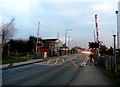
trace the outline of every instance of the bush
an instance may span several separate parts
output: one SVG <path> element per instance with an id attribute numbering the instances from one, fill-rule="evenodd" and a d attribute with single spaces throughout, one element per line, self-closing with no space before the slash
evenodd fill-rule
<path id="1" fill-rule="evenodd" d="M 34 53 L 33 55 L 33 59 L 41 58 L 41 57 L 40 53 Z"/>
<path id="2" fill-rule="evenodd" d="M 14 63 L 27 61 L 33 59 L 30 57 L 22 56 L 24 57 L 17 56 L 19 57 L 15 56 L 10 56 L 12 55 L 8 56 L 4 57 L 6 58 L 2 58 L 2 64 L 7 64 Z"/>

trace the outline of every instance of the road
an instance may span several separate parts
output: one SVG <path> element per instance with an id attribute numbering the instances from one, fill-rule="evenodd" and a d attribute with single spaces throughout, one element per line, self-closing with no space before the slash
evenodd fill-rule
<path id="1" fill-rule="evenodd" d="M 9 69 L 2 70 L 2 84 L 5 85 L 34 85 L 32 86 L 37 85 L 66 85 L 70 84 L 70 83 L 74 77 L 81 68 L 80 66 L 85 64 L 82 62 L 86 62 L 87 55 L 81 54 L 71 54 L 73 55 L 69 54 L 71 55 L 67 55 L 60 57 L 56 58 L 52 58 L 45 61 L 44 62 L 36 63 L 24 66 L 17 67 Z"/>

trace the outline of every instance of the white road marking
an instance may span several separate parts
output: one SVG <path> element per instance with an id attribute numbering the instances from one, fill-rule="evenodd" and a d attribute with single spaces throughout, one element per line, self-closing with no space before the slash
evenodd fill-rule
<path id="1" fill-rule="evenodd" d="M 64 62 L 64 59 L 61 60 Z"/>
<path id="2" fill-rule="evenodd" d="M 82 61 L 81 66 L 85 66 L 89 58 L 88 56 L 87 58 L 85 58 L 83 62 Z"/>
<path id="3" fill-rule="evenodd" d="M 47 63 L 48 65 L 50 62 L 50 58 Z"/>
<path id="4" fill-rule="evenodd" d="M 57 57 L 55 64 L 59 63 L 58 62 L 58 59 Z"/>
<path id="5" fill-rule="evenodd" d="M 77 65 L 71 60 L 72 63 L 77 67 L 79 66 Z"/>

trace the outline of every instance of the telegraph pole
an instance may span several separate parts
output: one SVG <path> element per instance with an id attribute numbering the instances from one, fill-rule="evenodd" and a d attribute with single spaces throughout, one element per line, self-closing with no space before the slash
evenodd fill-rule
<path id="1" fill-rule="evenodd" d="M 70 36 L 68 36 L 68 49 L 70 46 Z"/>
<path id="2" fill-rule="evenodd" d="M 96 42 L 95 33 L 95 29 L 94 32 L 94 42 Z"/>
<path id="3" fill-rule="evenodd" d="M 65 32 L 65 55 L 66 53 L 67 42 L 66 44 L 67 41 L 67 31 L 71 30 L 72 29 L 67 29 Z"/>
<path id="4" fill-rule="evenodd" d="M 114 39 L 114 54 L 115 64 L 114 62 L 115 66 L 115 74 L 117 72 L 116 61 L 116 35 L 113 35 Z"/>
<path id="5" fill-rule="evenodd" d="M 119 30 L 118 27 L 119 29 L 118 20 L 118 11 L 116 11 L 117 19 L 117 47 L 119 50 Z"/>
<path id="6" fill-rule="evenodd" d="M 57 39 L 59 39 L 59 31 L 57 34 Z"/>
<path id="7" fill-rule="evenodd" d="M 58 56 L 59 50 L 58 49 L 59 45 L 58 47 L 59 42 L 57 42 L 57 58 Z M 59 31 L 57 35 L 57 40 L 59 40 Z"/>
<path id="8" fill-rule="evenodd" d="M 38 22 L 38 26 L 37 39 L 36 48 L 37 60 L 38 58 L 39 46 L 37 45 L 39 42 L 39 32 L 40 22 Z"/>

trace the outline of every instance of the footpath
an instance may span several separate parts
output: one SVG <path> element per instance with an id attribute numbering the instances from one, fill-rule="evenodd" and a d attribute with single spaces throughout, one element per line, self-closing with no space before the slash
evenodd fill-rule
<path id="1" fill-rule="evenodd" d="M 15 63 L 7 64 L 0 65 L 0 70 L 5 69 L 17 67 L 31 64 L 36 63 L 43 62 L 45 60 L 49 59 L 53 59 L 55 57 L 48 57 L 50 58 L 38 59 L 33 59 L 28 61 Z"/>
<path id="2" fill-rule="evenodd" d="M 8 64 L 0 65 L 0 71 L 2 69 L 6 69 L 15 67 L 27 65 L 40 62 L 44 61 L 44 59 L 35 59 L 27 61 L 23 62 L 15 63 Z"/>
<path id="3" fill-rule="evenodd" d="M 50 58 L 38 59 L 33 59 L 28 61 L 15 63 L 7 64 L 0 65 L 0 70 L 5 69 L 17 67 L 31 64 L 35 63 L 44 62 L 42 61 L 55 58 L 57 57 L 48 57 Z M 61 55 L 60 57 L 62 57 Z"/>
<path id="4" fill-rule="evenodd" d="M 120 84 L 117 83 L 106 76 L 104 75 L 103 70 L 103 69 L 97 66 L 93 66 L 95 65 L 90 62 L 92 61 L 88 61 L 86 65 L 80 69 L 80 70 L 75 77 L 71 82 L 70 85 L 120 85 Z"/>

